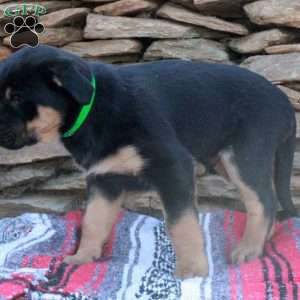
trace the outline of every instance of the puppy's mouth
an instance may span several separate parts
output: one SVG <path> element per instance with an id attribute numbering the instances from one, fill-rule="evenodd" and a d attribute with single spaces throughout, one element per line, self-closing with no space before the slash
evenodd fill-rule
<path id="1" fill-rule="evenodd" d="M 16 150 L 24 147 L 25 146 L 30 146 L 37 143 L 37 138 L 33 135 L 23 134 L 19 135 L 15 132 L 11 130 L 8 128 L 0 128 L 0 146 L 4 147 L 4 148 L 12 150 Z"/>

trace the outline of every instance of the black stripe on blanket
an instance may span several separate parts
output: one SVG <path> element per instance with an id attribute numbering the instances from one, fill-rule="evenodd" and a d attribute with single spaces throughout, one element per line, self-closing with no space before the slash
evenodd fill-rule
<path id="1" fill-rule="evenodd" d="M 273 300 L 272 294 L 272 285 L 270 281 L 269 274 L 269 270 L 267 264 L 264 257 L 260 259 L 262 265 L 262 269 L 265 285 L 265 300 Z"/>
<path id="2" fill-rule="evenodd" d="M 73 266 L 71 267 L 64 263 L 60 265 L 56 272 L 49 275 L 48 278 L 48 282 L 46 282 L 43 284 L 43 288 L 55 287 L 57 289 L 65 287 L 68 282 L 70 277 L 79 266 Z M 65 276 L 65 272 L 67 272 L 67 275 Z"/>
<path id="3" fill-rule="evenodd" d="M 286 300 L 287 290 L 285 283 L 283 282 L 282 275 L 282 271 L 279 263 L 275 257 L 269 253 L 267 253 L 266 257 L 270 260 L 274 268 L 275 272 L 275 281 L 277 282 L 279 294 L 280 296 L 280 300 Z"/>
<path id="4" fill-rule="evenodd" d="M 271 246 L 271 248 L 276 255 L 284 262 L 287 268 L 288 274 L 288 279 L 291 283 L 293 288 L 293 300 L 298 300 L 298 285 L 295 283 L 293 273 L 292 268 L 289 262 L 285 256 L 281 253 L 277 251 L 275 244 L 272 242 L 270 242 Z"/>

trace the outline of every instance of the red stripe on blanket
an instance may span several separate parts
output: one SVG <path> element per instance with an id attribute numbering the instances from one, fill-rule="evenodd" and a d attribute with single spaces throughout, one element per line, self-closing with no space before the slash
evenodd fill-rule
<path id="1" fill-rule="evenodd" d="M 74 253 L 76 247 L 72 247 L 72 244 L 70 244 L 70 240 L 72 240 L 74 230 L 76 230 L 80 228 L 83 214 L 81 211 L 76 211 L 74 212 L 70 212 L 65 215 L 66 225 L 66 236 L 61 248 L 58 252 L 58 253 L 63 254 L 70 254 Z"/>
<path id="2" fill-rule="evenodd" d="M 275 234 L 270 241 L 266 243 L 265 252 L 263 257 L 264 267 L 261 259 L 256 259 L 238 266 L 229 266 L 229 276 L 231 300 L 241 299 L 246 300 L 265 300 L 268 294 L 270 295 L 272 300 L 286 300 L 299 299 L 300 265 L 300 228 L 295 228 L 292 219 L 281 224 L 276 224 Z M 233 223 L 230 227 L 230 216 L 232 212 L 226 212 L 224 219 L 224 226 L 226 238 L 226 250 L 228 259 L 233 247 L 239 242 L 245 227 L 246 219 L 246 215 L 238 212 L 233 213 Z M 268 278 L 268 282 L 265 280 L 263 268 L 267 268 Z M 234 235 L 230 236 L 230 228 Z"/>
<path id="3" fill-rule="evenodd" d="M 8 281 L 0 282 L 0 294 L 3 299 L 9 300 L 13 299 L 17 299 L 25 295 L 25 291 L 29 286 L 29 284 L 23 281 L 13 280 L 6 280 Z"/>
<path id="4" fill-rule="evenodd" d="M 82 265 L 77 268 L 73 271 L 69 268 L 66 270 L 64 275 L 58 286 L 52 289 L 52 291 L 56 290 L 60 290 L 60 292 L 65 292 L 70 293 L 75 292 L 78 290 L 85 290 L 85 286 L 92 281 L 92 278 L 96 276 L 97 279 L 93 286 L 93 288 L 99 287 L 104 279 L 107 272 L 108 268 L 111 258 L 115 240 L 116 240 L 116 225 L 120 222 L 124 215 L 123 212 L 118 215 L 114 224 L 112 228 L 108 242 L 105 244 L 102 257 L 99 261 Z M 100 264 L 100 271 L 97 273 L 96 271 Z M 60 285 L 63 281 L 63 287 Z"/>
<path id="5" fill-rule="evenodd" d="M 254 297 L 255 294 L 260 295 L 264 295 L 266 291 L 261 263 L 259 259 L 257 259 L 250 262 L 237 266 L 229 266 L 229 273 L 231 292 L 231 299 L 233 300 L 238 299 L 249 300 L 260 299 Z M 233 223 L 231 227 L 231 232 L 226 231 L 226 236 L 228 245 L 230 245 L 229 255 L 231 254 L 232 251 L 237 245 L 240 241 L 244 231 L 246 224 L 246 216 L 244 213 L 227 211 L 225 215 L 225 223 L 228 229 L 229 220 L 232 213 L 233 215 Z M 259 283 L 254 290 L 252 281 Z M 228 257 L 228 263 L 230 260 L 230 255 Z"/>

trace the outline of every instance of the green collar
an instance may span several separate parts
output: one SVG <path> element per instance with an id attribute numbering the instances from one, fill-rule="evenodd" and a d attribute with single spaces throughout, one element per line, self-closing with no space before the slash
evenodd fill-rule
<path id="1" fill-rule="evenodd" d="M 89 103 L 83 106 L 82 107 L 75 121 L 70 129 L 63 134 L 63 137 L 66 138 L 70 137 L 76 133 L 80 128 L 83 124 L 87 118 L 90 112 L 92 107 L 95 100 L 96 92 L 96 80 L 94 75 L 92 75 L 91 84 L 93 88 L 93 92 L 90 100 Z"/>

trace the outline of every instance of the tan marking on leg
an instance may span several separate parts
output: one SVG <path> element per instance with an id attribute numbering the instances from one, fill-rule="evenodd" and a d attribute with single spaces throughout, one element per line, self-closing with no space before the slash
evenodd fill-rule
<path id="1" fill-rule="evenodd" d="M 258 194 L 243 182 L 240 176 L 237 168 L 232 161 L 234 155 L 230 152 L 224 151 L 221 156 L 222 157 L 222 161 L 231 180 L 238 188 L 240 192 L 242 200 L 247 210 L 247 218 L 246 227 L 239 245 L 233 250 L 231 259 L 233 263 L 241 263 L 262 255 L 265 241 L 269 231 L 269 225 L 264 213 L 264 208 L 259 199 Z"/>
<path id="2" fill-rule="evenodd" d="M 27 131 L 30 132 L 34 132 L 37 137 L 39 141 L 48 142 L 50 142 L 59 137 L 59 129 L 61 125 L 62 120 L 61 118 L 61 114 L 56 110 L 50 107 L 40 106 L 38 106 L 38 116 L 33 120 L 27 123 Z"/>
<path id="3" fill-rule="evenodd" d="M 88 170 L 88 174 L 94 173 L 95 174 L 100 174 L 111 173 L 124 174 L 137 175 L 141 172 L 145 165 L 145 161 L 137 151 L 134 146 L 125 146 L 117 151 L 116 153 L 109 156 L 103 159 L 94 165 Z"/>
<path id="4" fill-rule="evenodd" d="M 102 252 L 102 248 L 108 237 L 111 231 L 113 223 L 114 223 L 117 215 L 120 210 L 122 201 L 123 195 L 113 201 L 107 200 L 100 192 L 96 192 L 90 200 L 85 213 L 82 224 L 80 244 L 76 254 L 71 256 L 67 256 L 63 261 L 70 264 L 80 264 L 90 262 L 101 257 Z"/>
<path id="5" fill-rule="evenodd" d="M 188 278 L 198 276 L 206 276 L 208 273 L 208 263 L 207 258 L 204 252 L 204 247 L 203 238 L 198 221 L 196 214 L 193 212 L 187 212 L 175 223 L 177 224 L 168 225 L 168 231 L 174 247 L 177 260 L 176 263 L 176 276 L 183 278 Z"/>

